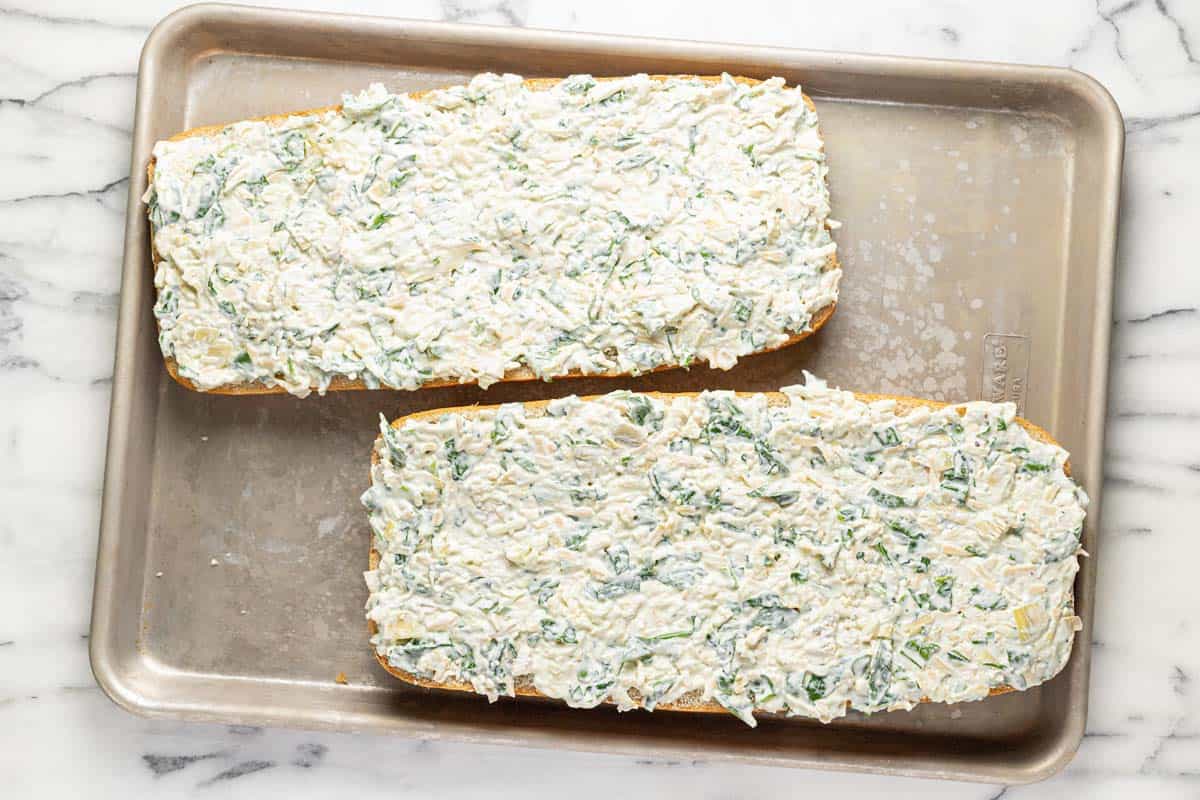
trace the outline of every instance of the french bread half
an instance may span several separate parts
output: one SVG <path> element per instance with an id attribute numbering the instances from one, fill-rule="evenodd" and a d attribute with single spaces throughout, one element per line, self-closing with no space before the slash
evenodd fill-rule
<path id="1" fill-rule="evenodd" d="M 164 350 L 164 358 L 167 371 L 176 382 L 192 390 L 227 395 L 292 393 L 307 394 L 307 388 L 285 387 L 281 382 L 284 376 L 276 375 L 270 381 L 256 380 L 229 382 L 213 386 L 199 386 L 195 380 L 182 373 L 178 359 Z M 632 373 L 622 369 L 586 370 L 573 367 L 555 375 L 540 374 L 526 365 L 505 370 L 501 382 L 514 382 L 573 377 L 621 377 Z M 785 341 L 755 348 L 753 354 L 770 352 L 789 346 L 806 338 L 824 326 L 836 308 L 836 297 L 822 307 L 813 310 L 805 328 L 789 333 Z M 343 110 L 342 104 L 309 110 L 253 118 L 245 122 L 265 122 L 272 126 L 282 125 L 297 117 L 312 117 Z M 341 374 L 331 374 L 325 387 L 316 387 L 320 391 L 341 391 L 373 388 L 362 376 L 352 377 Z M 237 123 L 200 126 L 184 131 L 169 138 L 166 142 L 180 142 L 191 139 L 219 136 Z M 421 381 L 420 389 L 481 382 L 477 378 L 463 377 L 459 378 L 437 378 Z M 665 81 L 676 78 L 700 80 L 709 86 L 723 81 L 723 76 L 649 75 L 651 81 Z M 524 81 L 524 85 L 534 92 L 548 91 L 561 83 L 561 79 L 533 78 Z M 145 199 L 151 203 L 150 214 L 154 217 L 153 194 L 155 183 L 157 157 L 152 157 L 146 167 L 150 186 Z M 157 271 L 164 258 L 156 246 L 155 226 L 151 225 L 152 268 Z M 841 268 L 835 252 L 830 252 L 820 272 L 828 273 L 839 272 Z M 665 363 L 636 371 L 641 374 L 688 366 L 688 363 Z M 407 93 L 408 98 L 424 103 L 435 90 Z M 743 77 L 732 77 L 736 84 L 754 86 L 761 81 Z M 815 105 L 807 95 L 802 95 L 804 103 L 815 114 Z M 599 84 L 621 79 L 614 77 L 595 79 Z M 698 357 L 692 363 L 704 363 L 706 359 Z M 821 224 L 827 231 L 830 225 L 826 221 Z M 160 339 L 163 326 L 159 318 Z"/>
<path id="2" fill-rule="evenodd" d="M 1045 566 L 1048 572 L 1055 574 L 1053 579 L 1047 579 L 1043 588 L 1052 593 L 1057 589 L 1063 596 L 1050 601 L 1052 606 L 1056 600 L 1060 605 L 1061 617 L 1054 621 L 1046 623 L 1037 635 L 1043 637 L 1033 647 L 1044 646 L 1057 651 L 1044 659 L 1036 654 L 1032 659 L 1042 664 L 1041 673 L 1028 675 L 1018 674 L 1020 670 L 1007 663 L 1003 665 L 1006 669 L 1016 669 L 1017 679 L 1021 689 L 1028 688 L 1050 678 L 1062 668 L 1069 654 L 1073 631 L 1078 629 L 1079 620 L 1073 616 L 1072 577 L 1077 567 L 1075 548 L 1077 544 L 1079 531 L 1073 531 L 1075 545 L 1067 541 L 1072 550 L 1069 556 L 1060 554 L 1064 563 L 1062 567 L 1057 566 L 1060 562 Z M 758 708 L 735 710 L 717 700 L 708 692 L 694 690 L 665 702 L 660 702 L 652 709 L 716 714 L 734 713 L 753 725 L 752 715 L 776 713 L 799 714 L 818 717 L 825 721 L 843 714 L 850 707 L 850 699 L 840 708 L 821 707 L 797 709 Z M 950 408 L 949 404 L 915 398 L 886 395 L 854 393 L 853 402 L 866 406 L 887 409 L 886 415 L 893 415 L 897 421 L 896 429 L 911 415 L 916 414 L 924 421 L 928 416 Z M 481 692 L 469 681 L 458 679 L 437 679 L 427 674 L 418 674 L 412 670 L 403 668 L 389 659 L 387 647 L 377 646 L 375 655 L 381 666 L 392 675 L 407 683 L 424 688 L 460 692 Z M 399 418 L 391 424 L 392 430 L 400 431 L 408 426 L 424 424 L 455 418 L 466 420 L 478 418 L 480 414 L 493 414 L 501 407 L 487 406 L 465 406 L 461 407 L 429 410 Z M 1010 417 L 1010 426 L 1012 422 L 1034 442 L 1061 452 L 1061 460 L 1050 466 L 1050 470 L 1059 470 L 1062 476 L 1070 476 L 1069 460 L 1056 442 L 1045 430 L 1030 422 L 1020 418 Z M 1007 614 L 1014 614 L 1016 619 L 1015 628 L 1008 628 L 1009 632 L 1016 631 L 1014 635 L 1022 647 L 1030 646 L 1026 636 L 1027 617 L 1033 617 L 1033 609 L 1023 606 L 1012 610 L 993 612 L 989 624 L 995 623 L 997 616 L 1002 620 L 1007 619 Z M 990 552 L 986 560 L 980 562 L 979 568 L 969 564 L 964 567 L 965 571 L 947 570 L 945 578 L 939 578 L 938 588 L 958 581 L 964 594 L 968 589 L 963 585 L 965 576 L 979 569 L 991 569 L 992 561 Z M 932 644 L 912 647 L 911 643 L 920 639 L 918 634 L 908 640 L 909 648 L 907 655 L 910 661 L 919 666 L 925 666 L 931 657 L 931 653 L 937 653 L 940 645 Z M 515 675 L 511 694 L 523 697 L 547 697 L 537 689 L 529 675 Z M 779 392 L 756 395 L 752 393 L 735 393 L 740 400 L 765 399 L 767 406 L 771 408 L 783 407 L 794 401 L 789 396 Z M 615 704 L 624 709 L 641 705 L 644 697 L 635 686 L 625 699 L 619 700 L 608 696 L 601 701 L 606 704 Z M 1078 510 L 1080 526 L 1082 522 L 1082 506 L 1086 504 L 1086 496 L 1072 484 L 1070 490 L 1058 488 L 1062 491 L 1074 491 L 1078 501 L 1078 508 L 1074 499 L 1064 499 L 1063 504 L 1068 516 Z M 643 395 L 629 395 L 635 397 L 647 397 L 659 402 L 669 403 L 688 398 L 695 399 L 703 396 L 697 393 L 664 394 L 658 393 L 647 393 Z M 552 401 L 538 401 L 522 404 L 526 418 L 534 419 L 545 416 Z M 373 516 L 373 526 L 377 529 L 369 554 L 369 569 L 373 572 L 380 568 L 381 555 L 379 547 L 378 527 Z M 860 709 L 870 711 L 885 708 L 909 708 L 915 702 L 930 702 L 931 698 L 923 694 L 916 694 L 908 699 L 875 708 Z M 372 457 L 372 479 L 377 482 L 381 455 L 389 452 L 381 434 Z M 1030 528 L 1039 531 L 1034 536 L 1049 535 L 1049 528 L 1062 520 L 1052 521 L 1032 519 L 1028 524 Z M 1016 686 L 1006 683 L 995 683 L 986 688 L 984 695 L 996 695 L 1018 690 Z M 906 667 L 910 665 L 900 658 L 906 654 L 903 635 L 893 634 L 899 637 L 892 657 L 901 666 Z M 978 410 L 972 411 L 972 404 L 953 406 L 953 410 L 965 420 L 968 414 L 978 414 Z M 935 657 L 945 658 L 948 651 L 951 659 L 966 658 L 943 643 L 941 653 Z M 369 630 L 373 642 L 377 642 L 380 629 L 369 613 Z M 611 394 L 581 398 L 584 404 L 613 397 Z M 902 556 L 897 556 L 893 553 L 891 557 L 884 555 L 888 566 L 898 566 Z M 864 558 L 864 552 L 871 552 L 864 543 L 862 551 L 858 552 L 858 559 Z M 952 702 L 957 701 L 940 695 L 937 701 Z M 1044 473 L 1029 473 L 1030 478 L 1040 479 Z M 565 434 L 569 429 L 565 417 L 561 429 Z M 709 398 L 732 393 L 705 393 Z M 937 694 L 945 695 L 944 686 L 937 686 Z M 677 618 L 682 614 L 676 607 L 671 615 Z M 979 692 L 963 699 L 979 699 Z M 992 404 L 973 404 L 975 409 L 982 405 L 1000 408 Z M 1003 419 L 1002 412 L 997 412 L 993 419 Z M 817 381 L 817 392 L 823 391 L 823 386 Z M 990 652 L 991 644 L 978 652 Z M 798 508 L 805 502 L 803 498 L 793 507 Z M 986 601 L 999 606 L 999 601 L 993 599 Z M 997 554 L 996 563 L 1002 568 L 1001 560 Z M 934 569 L 941 568 L 935 557 Z M 913 600 L 919 602 L 918 595 L 914 592 Z M 982 593 L 976 596 L 990 597 L 986 593 Z M 459 446 L 465 446 L 460 436 Z M 893 530 L 897 527 L 893 518 Z M 927 569 L 930 563 L 926 560 L 925 565 Z M 1043 465 L 1036 465 L 1039 471 Z M 1040 529 L 1045 522 L 1045 530 Z M 1004 535 L 1012 535 L 1011 530 Z M 463 491 L 456 487 L 454 491 Z M 1043 591 L 1035 587 L 1034 591 Z M 883 509 L 886 514 L 890 509 Z M 921 571 L 920 565 L 915 570 Z M 1003 588 L 999 595 L 1004 595 Z M 625 395 L 629 393 L 613 393 Z M 878 423 L 878 415 L 874 421 Z M 842 519 L 840 511 L 838 519 Z M 992 665 L 998 668 L 1002 665 Z"/>

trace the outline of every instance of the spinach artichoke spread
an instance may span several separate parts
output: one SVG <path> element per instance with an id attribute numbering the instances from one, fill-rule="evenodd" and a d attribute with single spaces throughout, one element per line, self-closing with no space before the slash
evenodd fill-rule
<path id="1" fill-rule="evenodd" d="M 938 408 L 890 400 L 866 402 L 811 378 L 774 396 L 722 392 L 656 397 L 619 391 L 585 401 L 571 396 L 537 408 L 515 404 L 428 415 L 382 426 L 366 494 L 378 565 L 366 573 L 373 646 L 386 664 L 409 675 L 498 697 L 523 686 L 581 708 L 613 701 L 620 709 L 715 702 L 752 726 L 755 710 L 832 719 L 852 708 L 867 712 L 911 707 L 922 700 L 953 702 L 981 699 L 998 687 L 1025 689 L 1052 678 L 1066 664 L 1080 620 L 1073 613 L 1073 584 L 1087 497 L 1065 473 L 1066 451 L 1031 435 L 1016 418 L 1014 405 L 977 402 Z"/>
<path id="2" fill-rule="evenodd" d="M 201 390 L 256 384 L 300 394 L 325 391 L 336 378 L 410 390 L 431 382 L 477 382 L 484 387 L 516 373 L 545 379 L 570 373 L 636 373 L 701 361 L 726 369 L 744 355 L 780 346 L 813 328 L 814 314 L 832 309 L 841 275 L 829 230 L 825 159 L 816 116 L 799 89 L 772 80 L 628 77 L 601 81 L 579 74 L 540 89 L 513 75 L 483 74 L 463 85 L 418 96 L 389 94 L 381 84 L 345 97 L 339 109 L 252 121 L 157 143 L 147 201 L 152 228 L 160 347 L 182 378 Z"/>

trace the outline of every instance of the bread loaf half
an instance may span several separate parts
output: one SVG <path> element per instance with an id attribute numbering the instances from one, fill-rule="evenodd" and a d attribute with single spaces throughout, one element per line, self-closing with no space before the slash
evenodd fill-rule
<path id="1" fill-rule="evenodd" d="M 830 234 L 824 153 L 812 100 L 781 82 L 710 76 L 538 79 L 485 75 L 454 88 L 391 96 L 378 84 L 338 106 L 188 130 L 158 144 L 146 169 L 160 341 L 170 376 L 192 390 L 231 394 L 423 387 L 569 377 L 639 374 L 704 362 L 727 369 L 741 356 L 779 349 L 809 336 L 827 322 L 835 307 L 840 269 Z"/>
<path id="2" fill-rule="evenodd" d="M 364 496 L 374 533 L 370 555 L 368 620 L 377 658 L 388 673 L 426 688 L 559 698 L 572 705 L 733 713 L 751 725 L 760 713 L 813 716 L 826 721 L 847 712 L 908 708 L 918 702 L 960 702 L 1033 686 L 1053 677 L 1065 665 L 1079 621 L 1073 610 L 1073 580 L 1087 497 L 1069 478 L 1068 456 L 1044 430 L 1016 416 L 1012 404 L 972 403 L 955 406 L 925 400 L 834 391 L 810 377 L 809 384 L 775 393 L 634 394 L 630 392 L 501 406 L 437 409 L 404 417 L 383 428 L 372 458 L 372 486 Z"/>

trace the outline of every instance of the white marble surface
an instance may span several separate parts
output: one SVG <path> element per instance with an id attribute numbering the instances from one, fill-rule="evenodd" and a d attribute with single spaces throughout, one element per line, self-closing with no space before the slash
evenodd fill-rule
<path id="1" fill-rule="evenodd" d="M 1064 773 L 1040 785 L 1010 788 L 713 764 L 657 763 L 625 757 L 526 751 L 361 735 L 322 734 L 147 721 L 118 710 L 97 689 L 87 662 L 87 642 L 138 53 L 148 30 L 177 3 L 166 0 L 0 0 L 0 612 L 0 792 L 6 796 L 273 796 L 364 791 L 407 797 L 611 796 L 780 797 L 813 792 L 855 797 L 896 791 L 957 798 L 1084 796 L 1200 797 L 1200 607 L 1195 590 L 1200 543 L 1200 269 L 1195 268 L 1200 210 L 1200 3 L 1189 0 L 1011 0 L 999 4 L 961 0 L 740 2 L 539 0 L 418 2 L 298 0 L 292 6 L 427 18 L 872 52 L 1070 65 L 1095 75 L 1114 93 L 1126 116 L 1128 137 L 1114 331 L 1108 448 L 1090 719 L 1080 754 Z"/>

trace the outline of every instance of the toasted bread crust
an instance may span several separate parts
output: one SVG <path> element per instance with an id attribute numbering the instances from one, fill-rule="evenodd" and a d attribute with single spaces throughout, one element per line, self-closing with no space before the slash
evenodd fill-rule
<path id="1" fill-rule="evenodd" d="M 172 357 L 163 357 L 169 376 L 181 385 L 193 391 L 226 395 L 286 394 L 284 387 L 268 386 L 260 382 L 221 385 L 207 390 L 198 388 L 193 382 L 179 373 L 177 361 Z M 753 355 L 771 352 L 790 346 L 809 337 L 826 324 L 836 308 L 836 301 L 814 312 L 809 330 L 793 335 L 780 345 L 756 351 Z M 309 115 L 342 110 L 340 104 L 315 109 L 256 117 L 245 121 L 280 122 L 292 116 Z M 192 137 L 215 134 L 235 123 L 224 123 L 190 128 L 171 137 L 166 141 L 177 141 Z M 364 390 L 370 388 L 360 379 L 352 380 L 338 375 L 331 381 L 328 391 Z M 527 382 L 541 379 L 532 370 L 522 367 L 508 372 L 499 382 Z M 617 378 L 628 377 L 627 373 L 616 372 L 588 373 L 573 370 L 565 374 L 554 376 L 554 380 L 582 377 Z M 535 91 L 547 90 L 561 82 L 556 78 L 535 78 L 524 81 L 525 85 Z M 476 380 L 436 380 L 422 383 L 420 389 L 475 384 Z M 669 78 L 697 78 L 708 83 L 718 83 L 721 76 L 680 75 L 650 75 L 653 80 L 665 80 Z M 152 274 L 159 260 L 159 256 L 154 246 L 154 236 L 151 228 L 150 241 Z M 835 251 L 827 260 L 825 271 L 841 268 Z M 153 155 L 147 165 L 148 184 L 153 185 L 155 161 Z M 665 365 L 650 369 L 650 373 L 682 368 L 676 365 Z M 759 80 L 737 76 L 733 80 L 749 85 L 758 84 Z M 434 90 L 407 93 L 410 98 L 420 99 Z M 803 100 L 809 108 L 815 111 L 815 105 L 809 96 L 802 94 Z M 615 80 L 615 77 L 600 77 L 598 81 Z"/>
<path id="2" fill-rule="evenodd" d="M 405 682 L 422 688 L 448 691 L 474 693 L 474 689 L 469 683 L 458 681 L 439 682 L 425 679 L 390 665 L 385 657 L 375 651 L 375 658 L 388 673 Z M 892 395 L 855 392 L 857 400 L 869 403 L 887 400 L 895 401 L 897 416 L 903 416 L 918 408 L 936 410 L 954 404 L 924 399 Z M 664 710 L 712 714 L 729 714 L 724 707 L 714 702 L 701 702 L 699 693 L 693 692 L 672 703 L 658 705 L 655 710 Z M 498 405 L 475 405 L 430 409 L 400 417 L 391 423 L 392 427 L 399 428 L 410 421 L 456 413 L 469 416 Z M 1061 446 L 1046 430 L 1022 418 L 1015 420 L 1034 440 L 1047 444 Z M 516 696 L 548 699 L 535 689 L 526 678 L 517 681 L 514 688 Z M 699 392 L 664 393 L 660 392 L 643 392 L 648 396 L 663 399 L 699 396 Z M 770 406 L 778 406 L 787 403 L 787 396 L 779 392 L 766 392 Z M 552 400 L 540 400 L 522 403 L 526 410 L 542 411 Z M 371 571 L 377 568 L 380 557 L 372 539 L 368 561 Z M 1018 691 L 1012 686 L 998 686 L 989 690 L 989 697 Z M 374 620 L 368 620 L 368 630 L 372 637 L 378 632 Z M 758 393 L 753 392 L 736 392 L 737 396 L 748 397 Z M 372 450 L 372 467 L 378 462 L 378 454 Z M 580 398 L 585 401 L 596 399 L 602 395 L 593 395 Z M 1064 465 L 1065 474 L 1070 475 L 1070 462 Z M 605 700 L 604 704 L 613 705 L 612 700 Z M 925 697 L 919 702 L 930 702 Z"/>

